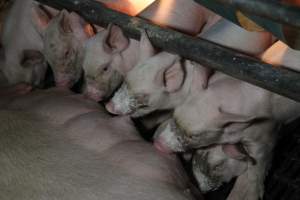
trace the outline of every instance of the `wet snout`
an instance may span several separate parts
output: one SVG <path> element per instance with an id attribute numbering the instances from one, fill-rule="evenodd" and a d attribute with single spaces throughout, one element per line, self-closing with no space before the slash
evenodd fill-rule
<path id="1" fill-rule="evenodd" d="M 178 152 L 182 152 L 185 150 L 180 130 L 176 124 L 175 120 L 173 118 L 168 120 L 159 126 L 155 133 L 154 138 L 154 146 L 160 151 L 165 152 L 163 153 Z"/>
<path id="2" fill-rule="evenodd" d="M 115 114 L 122 115 L 126 115 L 131 114 L 134 110 L 133 111 L 134 105 L 134 99 L 130 97 L 127 87 L 124 83 L 115 93 L 111 100 L 106 104 L 106 108 L 110 113 Z"/>
<path id="3" fill-rule="evenodd" d="M 115 104 L 111 101 L 109 101 L 109 102 L 105 104 L 105 107 L 107 111 L 113 114 L 119 115 L 123 114 L 117 109 L 116 110 Z"/>

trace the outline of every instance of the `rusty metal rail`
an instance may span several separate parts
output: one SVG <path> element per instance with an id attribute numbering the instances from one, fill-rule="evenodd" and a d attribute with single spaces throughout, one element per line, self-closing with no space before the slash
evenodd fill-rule
<path id="1" fill-rule="evenodd" d="M 300 74 L 296 72 L 287 69 L 275 68 L 271 65 L 259 61 L 247 56 L 199 38 L 192 37 L 175 31 L 170 29 L 160 27 L 140 18 L 132 17 L 112 10 L 107 8 L 102 4 L 93 0 L 36 0 L 39 2 L 60 9 L 65 9 L 76 12 L 91 23 L 103 26 L 112 23 L 121 27 L 126 35 L 135 39 L 139 39 L 141 28 L 146 30 L 152 43 L 157 47 L 169 52 L 178 54 L 186 58 L 197 62 L 211 68 L 218 70 L 231 76 L 258 86 L 300 102 Z"/>

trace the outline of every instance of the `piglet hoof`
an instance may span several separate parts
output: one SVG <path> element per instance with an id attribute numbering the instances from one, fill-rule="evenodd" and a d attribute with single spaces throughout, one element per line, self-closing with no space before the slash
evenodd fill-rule
<path id="1" fill-rule="evenodd" d="M 0 96 L 17 96 L 24 95 L 28 93 L 33 89 L 31 85 L 24 83 L 19 83 L 21 84 L 17 84 L 13 86 L 9 86 L 5 88 L 1 88 L 0 91 Z"/>

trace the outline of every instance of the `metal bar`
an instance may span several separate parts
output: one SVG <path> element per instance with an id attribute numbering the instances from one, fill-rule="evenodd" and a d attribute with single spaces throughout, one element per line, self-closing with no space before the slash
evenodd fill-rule
<path id="1" fill-rule="evenodd" d="M 213 1 L 227 5 L 233 6 L 235 8 L 247 14 L 251 14 L 270 19 L 270 20 L 295 27 L 300 28 L 300 7 L 292 6 L 278 1 L 264 0 L 211 0 Z M 201 4 L 201 0 L 193 0 L 195 1 Z"/>
<path id="2" fill-rule="evenodd" d="M 220 71 L 234 77 L 248 82 L 271 91 L 277 93 L 300 102 L 300 74 L 291 70 L 276 68 L 271 65 L 258 61 L 254 59 L 202 39 L 189 36 L 170 29 L 160 27 L 145 20 L 130 16 L 108 9 L 101 3 L 91 0 L 37 0 L 37 1 L 56 8 L 64 8 L 70 11 L 74 11 L 90 22 L 102 26 L 112 23 L 121 27 L 126 35 L 135 39 L 139 39 L 141 29 L 145 29 L 147 32 L 152 43 L 157 47 L 169 52 L 178 54 L 188 59 L 195 61 L 204 65 Z"/>

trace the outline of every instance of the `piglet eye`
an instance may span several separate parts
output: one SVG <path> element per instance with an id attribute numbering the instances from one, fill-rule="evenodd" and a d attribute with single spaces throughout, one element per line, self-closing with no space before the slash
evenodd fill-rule
<path id="1" fill-rule="evenodd" d="M 184 135 L 186 139 L 193 140 L 197 140 L 200 136 L 195 134 L 186 134 Z"/>
<path id="2" fill-rule="evenodd" d="M 70 54 L 70 50 L 66 50 L 64 54 L 65 57 L 68 57 Z"/>
<path id="3" fill-rule="evenodd" d="M 108 66 L 105 66 L 103 69 L 104 72 L 108 71 Z"/>
<path id="4" fill-rule="evenodd" d="M 146 105 L 141 105 L 138 107 L 142 109 L 143 108 L 148 108 L 150 106 Z"/>

